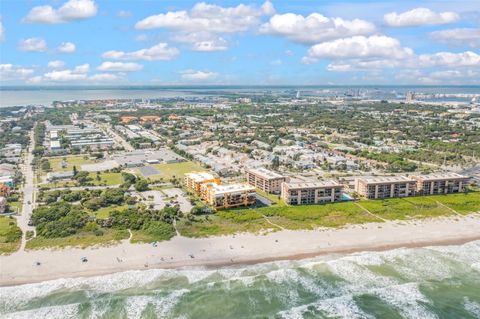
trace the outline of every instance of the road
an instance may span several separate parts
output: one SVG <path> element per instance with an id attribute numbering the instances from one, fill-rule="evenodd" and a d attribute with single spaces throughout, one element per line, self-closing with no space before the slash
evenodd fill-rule
<path id="1" fill-rule="evenodd" d="M 33 208 L 35 207 L 36 197 L 36 189 L 34 183 L 35 174 L 32 165 L 33 160 L 34 138 L 33 129 L 30 134 L 30 143 L 27 149 L 27 155 L 25 161 L 22 165 L 22 171 L 25 181 L 22 191 L 23 193 L 23 202 L 21 214 L 17 218 L 17 222 L 23 233 L 22 237 L 22 241 L 20 249 L 21 250 L 25 249 L 26 239 L 26 232 L 30 230 L 35 230 L 34 226 L 28 226 L 28 222 L 32 213 Z"/>
<path id="2" fill-rule="evenodd" d="M 125 139 L 115 132 L 110 125 L 102 125 L 102 129 L 103 127 L 108 133 L 116 142 L 124 147 L 126 151 L 131 151 L 135 150 L 132 145 L 128 143 Z"/>

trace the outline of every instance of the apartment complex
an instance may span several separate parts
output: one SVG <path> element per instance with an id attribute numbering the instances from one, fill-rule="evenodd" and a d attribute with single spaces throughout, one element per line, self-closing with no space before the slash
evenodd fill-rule
<path id="1" fill-rule="evenodd" d="M 217 209 L 231 208 L 233 207 L 246 206 L 255 204 L 256 196 L 255 188 L 253 186 L 246 184 L 235 184 L 221 185 L 212 182 L 210 183 L 206 183 L 201 186 L 201 190 L 202 198 L 210 205 Z"/>
<path id="2" fill-rule="evenodd" d="M 251 168 L 246 170 L 246 177 L 248 184 L 260 189 L 268 193 L 274 193 L 279 194 L 281 191 L 281 186 L 283 182 L 288 182 L 288 178 L 270 170 L 263 168 Z"/>
<path id="3" fill-rule="evenodd" d="M 194 193 L 200 195 L 201 191 L 201 188 L 202 184 L 210 183 L 221 184 L 221 183 L 220 179 L 207 172 L 189 172 L 191 173 L 186 173 L 185 176 L 184 182 L 185 186 L 189 192 Z"/>
<path id="4" fill-rule="evenodd" d="M 369 199 L 378 199 L 414 196 L 416 193 L 416 189 L 417 181 L 412 178 L 404 176 L 376 176 L 374 177 L 363 177 L 355 179 L 355 191 L 361 195 Z"/>
<path id="5" fill-rule="evenodd" d="M 455 193 L 462 192 L 469 181 L 469 177 L 465 176 L 455 173 L 434 173 L 436 174 L 420 175 L 413 175 L 412 178 L 417 181 L 416 187 L 416 191 L 418 195 L 431 195 L 442 194 Z"/>
<path id="6" fill-rule="evenodd" d="M 343 191 L 343 186 L 335 181 L 324 181 L 322 182 L 309 182 L 293 183 L 283 182 L 281 188 L 281 196 L 285 203 L 292 205 L 314 204 L 340 201 Z"/>

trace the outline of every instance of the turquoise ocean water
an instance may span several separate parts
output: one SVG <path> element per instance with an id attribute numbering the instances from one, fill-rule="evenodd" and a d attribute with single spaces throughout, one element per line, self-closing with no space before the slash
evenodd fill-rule
<path id="1" fill-rule="evenodd" d="M 302 260 L 274 262 L 254 265 L 230 267 L 217 269 L 195 268 L 172 270 L 161 270 L 129 271 L 110 275 L 86 278 L 64 279 L 12 287 L 0 287 L 0 318 L 196 318 L 424 318 L 480 318 L 480 240 L 457 246 L 399 249 L 381 252 L 366 252 L 340 256 L 325 256 Z"/>

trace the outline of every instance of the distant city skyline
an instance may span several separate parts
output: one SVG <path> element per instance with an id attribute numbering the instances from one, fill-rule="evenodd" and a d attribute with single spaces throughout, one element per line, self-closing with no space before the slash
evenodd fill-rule
<path id="1" fill-rule="evenodd" d="M 214 1 L 159 1 L 44 0 L 40 1 L 2 1 L 0 8 L 0 85 L 293 85 L 480 85 L 480 10 L 478 1 L 381 1 Z"/>

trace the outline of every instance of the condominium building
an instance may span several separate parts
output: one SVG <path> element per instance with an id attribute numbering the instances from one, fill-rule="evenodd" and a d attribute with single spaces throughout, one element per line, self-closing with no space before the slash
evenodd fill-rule
<path id="1" fill-rule="evenodd" d="M 469 177 L 455 173 L 433 173 L 435 174 L 421 175 L 413 175 L 412 178 L 417 182 L 416 186 L 417 194 L 422 195 L 429 195 L 442 194 L 455 193 L 462 192 L 465 188 L 469 181 Z"/>
<path id="2" fill-rule="evenodd" d="M 251 168 L 246 170 L 246 176 L 247 182 L 251 185 L 260 189 L 268 193 L 274 193 L 279 194 L 281 191 L 281 184 L 284 182 L 288 182 L 288 178 L 270 170 L 263 168 Z"/>
<path id="3" fill-rule="evenodd" d="M 293 183 L 283 182 L 281 188 L 281 196 L 285 203 L 292 205 L 315 204 L 339 201 L 343 193 L 343 186 L 335 181 L 323 181 L 321 182 L 307 182 Z"/>
<path id="4" fill-rule="evenodd" d="M 207 172 L 191 172 L 185 174 L 184 184 L 188 191 L 195 194 L 200 195 L 201 191 L 201 185 L 206 183 L 210 183 L 221 184 L 221 183 L 220 179 Z"/>
<path id="5" fill-rule="evenodd" d="M 377 176 L 373 177 L 363 177 L 355 179 L 355 191 L 361 195 L 369 199 L 378 199 L 400 197 L 414 196 L 416 192 L 416 180 L 405 176 Z"/>
<path id="6" fill-rule="evenodd" d="M 233 207 L 253 205 L 256 201 L 256 194 L 255 189 L 253 186 L 246 184 L 231 184 L 221 185 L 212 182 L 202 184 L 201 189 L 202 198 L 210 205 L 217 209 L 231 208 Z"/>

